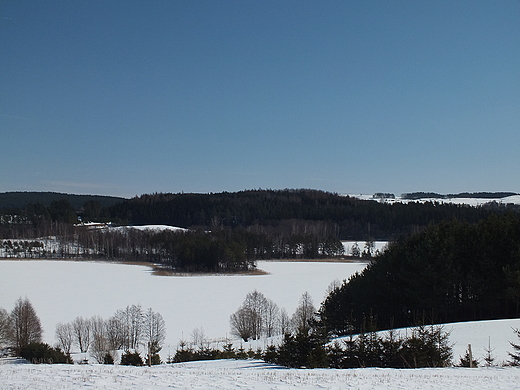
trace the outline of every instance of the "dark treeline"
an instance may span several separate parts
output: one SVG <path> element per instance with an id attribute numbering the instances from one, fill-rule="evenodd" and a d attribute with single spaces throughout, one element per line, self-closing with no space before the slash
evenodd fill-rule
<path id="1" fill-rule="evenodd" d="M 413 326 L 427 317 L 429 322 L 438 323 L 520 317 L 520 217 L 516 213 L 492 216 L 475 224 L 454 220 L 434 225 L 420 233 L 394 243 L 388 250 L 379 256 L 361 273 L 353 276 L 340 287 L 331 292 L 322 305 L 320 312 L 322 325 L 332 334 L 344 335 L 360 329 L 364 319 L 369 316 L 375 318 L 378 329 Z"/>
<path id="2" fill-rule="evenodd" d="M 22 208 L 8 208 L 0 210 L 0 237 L 6 239 L 26 239 L 53 236 L 63 236 L 71 233 L 74 224 L 78 224 L 79 220 L 94 221 L 109 221 L 110 217 L 107 213 L 107 208 L 102 206 L 99 201 L 90 199 L 84 202 L 81 207 L 75 207 L 67 198 L 53 200 L 47 205 L 40 203 L 31 203 Z"/>
<path id="3" fill-rule="evenodd" d="M 80 209 L 86 202 L 91 201 L 98 202 L 103 207 L 108 207 L 124 200 L 125 198 L 99 195 L 82 195 L 51 192 L 5 192 L 0 194 L 0 210 L 7 210 L 5 209 L 16 210 L 23 209 L 32 204 L 40 204 L 48 207 L 52 202 L 65 199 L 76 209 Z"/>
<path id="4" fill-rule="evenodd" d="M 7 257 L 39 258 L 76 258 L 152 262 L 161 264 L 166 268 L 181 272 L 238 272 L 255 269 L 256 260 L 269 259 L 291 259 L 333 257 L 343 254 L 343 244 L 333 235 L 323 236 L 315 229 L 312 234 L 299 234 L 297 229 L 281 229 L 277 228 L 248 230 L 242 229 L 217 228 L 210 232 L 202 231 L 168 231 L 140 230 L 129 228 L 110 228 L 94 229 L 84 226 L 57 224 L 56 228 L 63 227 L 58 240 L 54 241 L 46 248 L 40 240 L 4 240 L 0 242 L 2 249 Z M 295 228 L 300 225 L 294 221 Z"/>
<path id="5" fill-rule="evenodd" d="M 519 194 L 512 192 L 483 192 L 469 193 L 467 192 L 455 194 L 449 194 L 445 195 L 432 192 L 415 192 L 413 193 L 406 193 L 402 195 L 403 199 L 411 199 L 413 200 L 430 198 L 437 199 L 462 198 L 469 198 L 492 199 L 499 199 Z"/>
<path id="6" fill-rule="evenodd" d="M 247 229 L 251 231 L 274 228 L 283 230 L 296 223 L 307 230 L 298 233 L 313 234 L 313 230 L 323 230 L 325 225 L 330 231 L 326 233 L 345 240 L 393 240 L 422 230 L 429 224 L 454 219 L 474 223 L 494 213 L 509 210 L 520 210 L 519 206 L 490 203 L 480 207 L 429 202 L 395 203 L 391 204 L 361 200 L 322 191 L 301 189 L 303 190 L 255 190 L 232 193 L 202 194 L 150 194 L 115 203 L 113 198 L 109 198 L 109 203 L 103 203 L 95 197 L 83 198 L 85 202 L 80 206 L 72 204 L 69 198 L 53 199 L 47 204 L 40 202 L 27 204 L 19 208 L 0 208 L 0 237 L 5 238 L 32 238 L 55 234 L 56 223 L 78 223 L 78 216 L 84 221 L 108 221 L 122 225 L 163 224 L 188 228 L 210 230 L 220 227 Z"/>
<path id="7" fill-rule="evenodd" d="M 338 238 L 348 240 L 365 240 L 369 238 L 384 240 L 390 240 L 422 230 L 429 224 L 455 218 L 473 223 L 489 215 L 494 211 L 515 207 L 495 204 L 489 207 L 473 207 L 461 205 L 434 203 L 404 203 L 387 204 L 374 201 L 366 201 L 321 191 L 303 190 L 257 190 L 232 193 L 204 194 L 158 194 L 146 195 L 121 202 L 109 208 L 108 214 L 115 220 L 136 224 L 165 224 L 184 227 L 200 226 L 210 229 L 215 226 L 238 227 L 247 227 L 255 225 L 268 226 L 275 226 L 286 220 L 325 221 L 336 225 Z"/>

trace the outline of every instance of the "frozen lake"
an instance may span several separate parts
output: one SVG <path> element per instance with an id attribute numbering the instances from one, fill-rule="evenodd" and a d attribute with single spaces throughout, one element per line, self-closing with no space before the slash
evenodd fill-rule
<path id="1" fill-rule="evenodd" d="M 149 307 L 162 314 L 166 322 L 167 335 L 164 352 L 168 353 L 168 347 L 174 351 L 180 339 L 189 340 L 194 329 L 199 327 L 209 339 L 222 339 L 228 337 L 230 332 L 229 317 L 239 308 L 247 293 L 256 289 L 285 309 L 290 316 L 294 311 L 302 294 L 307 291 L 312 297 L 317 308 L 321 302 L 331 281 L 345 279 L 365 267 L 365 263 L 292 262 L 262 261 L 258 263 L 258 268 L 269 273 L 265 275 L 158 276 L 154 275 L 148 266 L 85 261 L 3 260 L 0 264 L 0 273 L 2 280 L 0 287 L 0 306 L 10 311 L 19 297 L 28 297 L 41 320 L 44 331 L 43 337 L 45 342 L 54 344 L 55 325 L 60 322 L 70 322 L 77 316 L 90 317 L 98 315 L 106 319 L 120 309 L 132 304 L 139 304 L 145 309 Z"/>

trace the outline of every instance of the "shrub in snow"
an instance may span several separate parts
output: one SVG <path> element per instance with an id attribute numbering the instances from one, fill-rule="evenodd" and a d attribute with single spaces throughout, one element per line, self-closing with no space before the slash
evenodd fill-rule
<path id="1" fill-rule="evenodd" d="M 465 367 L 469 368 L 470 367 L 475 368 L 479 367 L 479 360 L 477 359 L 473 359 L 470 355 L 469 350 L 467 350 L 464 356 L 460 357 L 458 367 Z M 471 360 L 471 365 L 470 363 Z"/>
<path id="2" fill-rule="evenodd" d="M 21 348 L 20 352 L 20 356 L 30 362 L 40 364 L 60 364 L 67 363 L 72 364 L 73 362 L 70 355 L 66 355 L 59 347 L 53 348 L 46 343 L 34 342 Z"/>
<path id="3" fill-rule="evenodd" d="M 130 351 L 125 351 L 121 357 L 121 361 L 120 364 L 123 365 L 143 366 L 144 364 L 142 359 L 140 355 L 137 351 L 132 352 Z"/>

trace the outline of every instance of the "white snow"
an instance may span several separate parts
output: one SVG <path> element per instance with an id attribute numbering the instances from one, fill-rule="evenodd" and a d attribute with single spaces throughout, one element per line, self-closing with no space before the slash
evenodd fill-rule
<path id="1" fill-rule="evenodd" d="M 342 241 L 343 246 L 345 251 L 345 255 L 351 255 L 352 253 L 352 247 L 357 244 L 358 247 L 361 253 L 365 250 L 366 241 L 350 241 L 344 240 L 346 241 Z M 389 242 L 387 241 L 373 241 L 374 246 L 373 249 L 373 253 L 371 254 L 375 255 L 378 252 L 382 253 L 383 251 L 387 249 Z"/>
<path id="2" fill-rule="evenodd" d="M 3 281 L 0 285 L 0 306 L 10 311 L 20 296 L 29 298 L 42 322 L 45 342 L 54 343 L 55 325 L 60 322 L 70 322 L 77 316 L 90 317 L 97 315 L 107 318 L 128 305 L 139 304 L 145 309 L 151 307 L 165 318 L 167 329 L 167 338 L 163 352 L 165 357 L 174 353 L 180 339 L 189 341 L 194 328 L 201 329 L 210 340 L 225 339 L 229 334 L 229 316 L 239 308 L 247 293 L 256 289 L 285 309 L 291 315 L 294 311 L 302 294 L 307 291 L 314 300 L 315 306 L 319 306 L 329 285 L 336 280 L 346 279 L 352 274 L 365 268 L 365 263 L 290 262 L 260 261 L 257 267 L 269 273 L 265 275 L 159 276 L 153 274 L 150 268 L 145 266 L 86 261 L 0 260 L 0 273 Z"/>
<path id="3" fill-rule="evenodd" d="M 445 199 L 441 198 L 430 198 L 410 199 L 406 199 L 396 196 L 395 199 L 387 198 L 374 198 L 373 195 L 361 194 L 346 194 L 347 196 L 363 200 L 371 200 L 386 203 L 407 203 L 414 202 L 425 203 L 423 202 L 462 204 L 473 206 L 480 206 L 491 202 L 495 202 L 501 204 L 520 204 L 520 194 L 502 198 L 448 198 Z"/>
<path id="4" fill-rule="evenodd" d="M 188 229 L 173 226 L 165 225 L 140 225 L 136 226 L 130 225 L 132 226 L 127 226 L 110 228 L 110 229 L 115 230 L 119 230 L 134 229 L 143 231 L 145 230 L 149 230 L 157 232 L 158 231 L 164 231 L 164 230 L 180 232 L 183 231 L 187 231 Z"/>
<path id="5" fill-rule="evenodd" d="M 309 390 L 328 389 L 332 390 L 349 389 L 367 390 L 372 389 L 419 389 L 423 390 L 452 389 L 466 390 L 483 389 L 497 390 L 506 389 L 517 389 L 520 382 L 520 369 L 482 368 L 475 369 L 453 368 L 429 369 L 351 369 L 347 370 L 323 369 L 287 369 L 269 365 L 260 361 L 244 361 L 224 360 L 195 362 L 150 367 L 136 367 L 104 365 L 48 365 L 10 364 L 0 365 L 0 389 L 19 390 L 98 388 L 107 389 L 170 389 L 174 388 L 187 390 L 204 389 L 230 389 L 273 390 L 298 389 Z"/>

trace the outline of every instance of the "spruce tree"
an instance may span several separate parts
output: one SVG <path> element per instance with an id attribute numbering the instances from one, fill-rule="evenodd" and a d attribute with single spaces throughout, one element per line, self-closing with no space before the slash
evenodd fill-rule
<path id="1" fill-rule="evenodd" d="M 493 353 L 494 349 L 491 348 L 490 338 L 489 336 L 488 342 L 488 346 L 489 347 L 485 348 L 486 355 L 484 357 L 485 364 L 488 368 L 489 367 L 495 366 L 495 358 L 492 353 Z"/>
<path id="2" fill-rule="evenodd" d="M 461 367 L 466 367 L 477 368 L 479 365 L 479 361 L 471 356 L 468 349 L 467 351 L 466 349 L 465 355 L 461 357 L 460 358 L 458 366 Z"/>
<path id="3" fill-rule="evenodd" d="M 510 356 L 511 360 L 508 361 L 509 365 L 514 366 L 520 366 L 520 344 L 516 344 L 512 342 L 510 342 L 510 344 L 513 348 L 515 352 L 514 353 L 508 352 L 509 356 Z M 520 329 L 513 329 L 513 330 L 520 339 Z"/>

